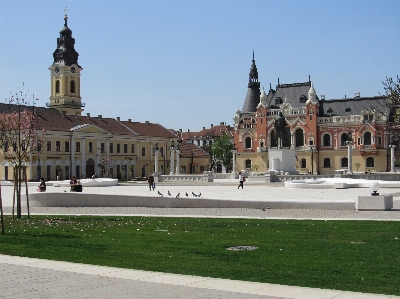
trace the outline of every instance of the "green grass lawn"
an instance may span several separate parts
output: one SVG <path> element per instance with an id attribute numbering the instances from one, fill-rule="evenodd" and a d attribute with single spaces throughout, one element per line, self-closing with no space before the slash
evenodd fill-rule
<path id="1" fill-rule="evenodd" d="M 14 220 L 6 216 L 6 235 L 0 235 L 0 252 L 4 254 L 127 268 L 240 280 L 363 292 L 400 295 L 400 224 L 396 222 L 356 221 L 269 220 L 188 218 L 65 216 L 35 216 L 30 219 Z M 256 246 L 260 249 L 252 251 L 229 251 L 227 247 L 245 245 Z"/>

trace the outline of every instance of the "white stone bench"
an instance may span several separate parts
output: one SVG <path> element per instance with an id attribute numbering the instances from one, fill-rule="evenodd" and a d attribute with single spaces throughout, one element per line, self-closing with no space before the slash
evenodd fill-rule
<path id="1" fill-rule="evenodd" d="M 337 182 L 339 183 L 334 183 L 334 188 L 337 189 L 347 189 L 348 187 L 347 183 Z"/>
<path id="2" fill-rule="evenodd" d="M 393 208 L 393 196 L 389 194 L 383 194 L 385 195 L 369 196 L 358 196 L 358 200 L 356 206 L 357 210 L 389 210 Z"/>

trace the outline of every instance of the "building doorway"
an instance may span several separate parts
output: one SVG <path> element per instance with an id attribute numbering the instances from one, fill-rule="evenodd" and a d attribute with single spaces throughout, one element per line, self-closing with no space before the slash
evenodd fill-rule
<path id="1" fill-rule="evenodd" d="M 91 178 L 94 174 L 95 173 L 94 168 L 94 164 L 95 166 L 94 160 L 91 158 L 89 158 L 86 162 L 86 176 L 87 178 Z"/>

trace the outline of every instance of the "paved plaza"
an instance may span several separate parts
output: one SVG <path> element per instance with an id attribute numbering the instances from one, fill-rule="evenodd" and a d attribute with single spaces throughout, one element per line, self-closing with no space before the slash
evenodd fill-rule
<path id="1" fill-rule="evenodd" d="M 0 298 L 190 298 L 312 298 L 334 298 L 338 299 L 349 298 L 400 298 L 395 296 L 368 294 L 257 283 L 143 271 L 80 264 L 0 255 L 0 281 L 1 287 Z M 238 190 L 236 180 L 223 180 L 212 183 L 159 183 L 154 191 L 150 191 L 146 182 L 130 183 L 122 186 L 85 188 L 83 192 L 93 194 L 116 194 L 127 195 L 131 194 L 147 196 L 153 195 L 159 191 L 167 198 L 169 191 L 173 197 L 177 195 L 193 197 L 192 193 L 201 194 L 198 200 L 204 198 L 238 200 L 261 200 L 270 201 L 274 199 L 301 200 L 356 200 L 358 195 L 369 195 L 370 190 L 366 188 L 334 189 L 286 189 L 283 184 L 266 185 L 259 182 L 246 182 L 243 190 Z M 114 207 L 86 207 L 82 208 L 38 207 L 31 208 L 31 215 L 45 214 L 60 215 L 64 214 L 129 215 L 209 217 L 277 219 L 374 220 L 400 221 L 400 188 L 392 187 L 379 189 L 380 194 L 394 194 L 394 208 L 390 211 L 322 210 L 255 209 L 187 208 L 176 209 L 172 208 Z M 13 187 L 3 185 L 1 191 L 5 214 L 11 213 Z M 46 192 L 68 192 L 68 188 L 48 186 Z M 29 192 L 36 192 L 37 186 L 30 183 Z M 22 210 L 26 210 L 25 203 Z"/>

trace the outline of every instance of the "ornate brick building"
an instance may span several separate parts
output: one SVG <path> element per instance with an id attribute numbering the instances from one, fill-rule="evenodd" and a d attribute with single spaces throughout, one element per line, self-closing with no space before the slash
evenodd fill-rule
<path id="1" fill-rule="evenodd" d="M 388 113 L 378 100 L 382 97 L 361 97 L 359 93 L 355 93 L 353 98 L 349 98 L 326 100 L 324 96 L 318 97 L 310 79 L 306 82 L 286 84 L 281 84 L 278 78 L 278 84 L 274 90 L 270 85 L 269 91 L 261 90 L 253 52 L 253 58 L 249 76 L 248 90 L 242 110 L 236 110 L 234 117 L 234 141 L 238 150 L 237 159 L 237 169 L 245 169 L 255 171 L 265 171 L 269 169 L 268 150 L 278 147 L 274 125 L 274 121 L 282 114 L 286 123 L 287 133 L 285 138 L 282 142 L 282 148 L 294 148 L 296 155 L 295 160 L 296 170 L 300 173 L 333 173 L 336 169 L 348 169 L 348 159 L 346 142 L 350 131 L 353 144 L 352 166 L 354 171 L 365 171 L 370 170 L 374 172 L 388 171 L 387 161 L 388 153 L 387 149 L 393 137 L 386 129 Z"/>

